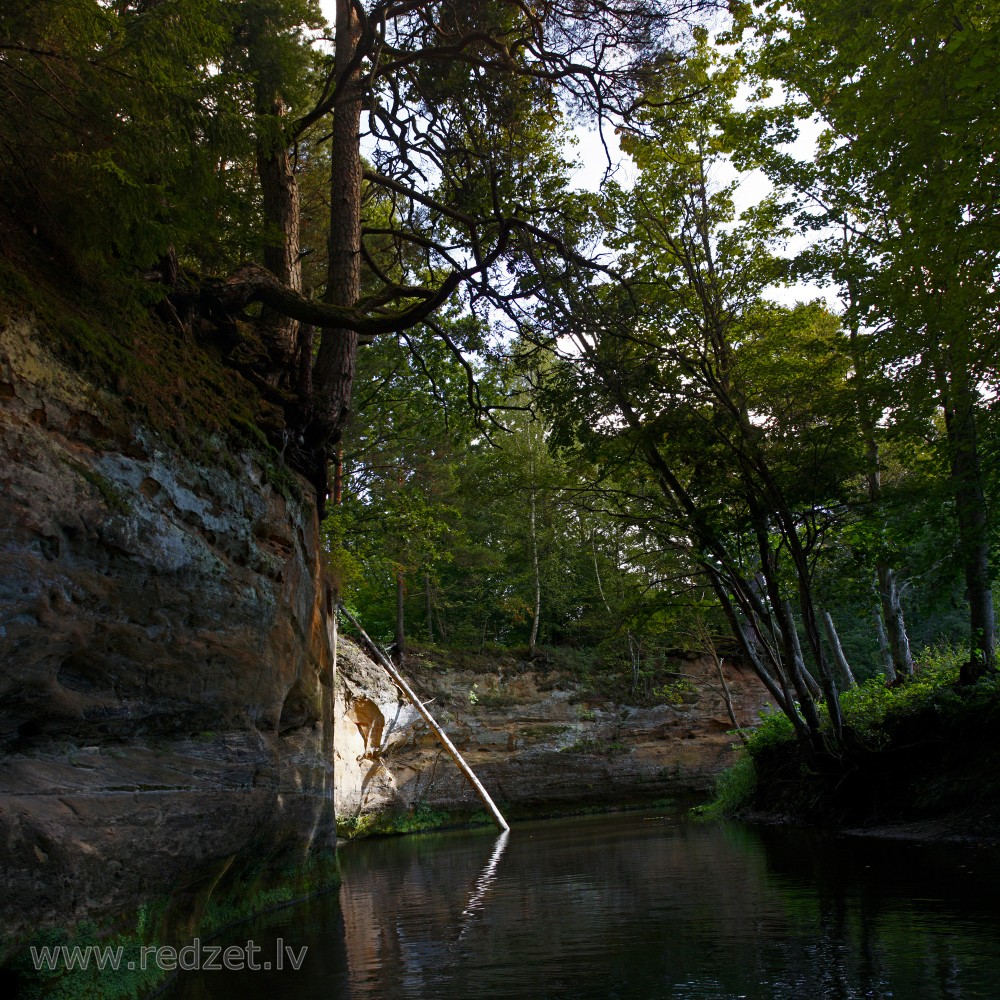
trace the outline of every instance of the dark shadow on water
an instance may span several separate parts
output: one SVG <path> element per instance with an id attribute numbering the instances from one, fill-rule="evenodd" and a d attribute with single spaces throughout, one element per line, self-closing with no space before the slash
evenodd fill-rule
<path id="1" fill-rule="evenodd" d="M 309 947 L 300 971 L 184 973 L 167 995 L 174 1000 L 292 1000 L 446 1000 L 568 998 L 654 1000 L 993 1000 L 1000 995 L 999 865 L 989 852 L 845 840 L 793 831 L 690 825 L 671 815 L 632 814 L 517 825 L 506 837 L 482 829 L 354 843 L 341 852 L 344 883 L 339 893 L 271 916 L 230 934 L 235 945 L 254 940 L 261 959 L 273 954 L 279 938 L 295 951 Z"/>

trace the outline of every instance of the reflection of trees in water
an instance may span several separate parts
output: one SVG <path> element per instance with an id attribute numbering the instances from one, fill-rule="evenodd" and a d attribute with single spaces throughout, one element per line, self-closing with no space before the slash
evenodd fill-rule
<path id="1" fill-rule="evenodd" d="M 683 998 L 710 1000 L 740 996 L 761 1000 L 807 997 L 822 1000 L 927 1000 L 992 996 L 983 986 L 1000 973 L 1000 960 L 992 954 L 998 918 L 960 919 L 953 905 L 933 902 L 947 897 L 939 878 L 927 893 L 926 872 L 910 858 L 862 844 L 849 847 L 807 837 L 763 834 L 736 828 L 671 826 L 663 819 L 622 818 L 516 828 L 502 845 L 482 833 L 354 845 L 344 853 L 345 882 L 341 893 L 354 998 L 553 997 L 567 990 L 576 997 Z M 980 888 L 980 917 L 985 916 L 988 894 Z"/>
<path id="2" fill-rule="evenodd" d="M 791 964 L 800 953 L 807 958 L 803 976 L 811 976 L 816 995 L 833 1000 L 861 998 L 939 998 L 945 1000 L 994 997 L 998 966 L 988 942 L 996 939 L 998 912 L 994 904 L 997 872 L 991 871 L 984 885 L 961 884 L 972 855 L 959 848 L 935 849 L 916 844 L 842 840 L 800 833 L 771 835 L 763 839 L 774 885 L 796 930 L 798 939 L 774 945 L 782 951 L 782 961 Z M 986 968 L 980 950 L 986 946 L 993 972 Z M 774 960 L 764 955 L 761 965 Z"/>

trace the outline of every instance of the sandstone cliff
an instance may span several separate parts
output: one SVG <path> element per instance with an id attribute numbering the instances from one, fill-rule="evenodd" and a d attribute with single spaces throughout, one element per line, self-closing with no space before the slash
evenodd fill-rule
<path id="1" fill-rule="evenodd" d="M 49 349 L 33 320 L 11 313 L 0 324 L 0 735 L 0 867 L 4 902 L 0 938 L 10 947 L 30 932 L 120 914 L 162 899 L 159 935 L 192 928 L 205 908 L 222 903 L 227 885 L 261 885 L 261 866 L 267 859 L 301 859 L 334 842 L 331 753 L 332 674 L 327 635 L 327 597 L 317 585 L 320 555 L 315 507 L 269 471 L 266 448 L 240 448 L 188 424 L 197 446 L 184 450 L 135 419 L 116 394 L 72 370 Z"/>
<path id="2" fill-rule="evenodd" d="M 678 693 L 674 703 L 640 708 L 593 695 L 570 672 L 508 656 L 474 657 L 465 668 L 445 667 L 432 652 L 408 657 L 405 675 L 504 811 L 512 817 L 585 807 L 635 804 L 709 788 L 716 774 L 733 761 L 735 738 L 719 685 L 713 660 L 695 654 L 677 659 Z M 342 832 L 404 828 L 434 821 L 438 812 L 472 813 L 480 807 L 475 795 L 413 708 L 404 701 L 385 673 L 352 644 L 341 640 L 338 654 L 335 755 L 337 809 Z M 726 662 L 724 668 L 739 720 L 752 725 L 767 702 L 767 692 L 750 671 Z"/>

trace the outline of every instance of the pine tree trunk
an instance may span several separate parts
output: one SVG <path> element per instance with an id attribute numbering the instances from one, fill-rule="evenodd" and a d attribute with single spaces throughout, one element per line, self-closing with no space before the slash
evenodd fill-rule
<path id="1" fill-rule="evenodd" d="M 529 642 L 528 659 L 534 658 L 539 628 L 541 599 L 540 568 L 537 539 L 536 510 L 536 499 L 533 487 L 530 494 L 530 539 L 533 571 L 534 593 L 534 601 L 532 625 Z"/>
<path id="2" fill-rule="evenodd" d="M 300 193 L 287 148 L 281 142 L 276 148 L 271 144 L 275 141 L 262 138 L 258 141 L 256 160 L 262 199 L 262 209 L 268 240 L 263 249 L 263 263 L 282 284 L 294 291 L 301 291 L 302 283 L 300 256 Z M 284 377 L 298 380 L 294 367 L 299 347 L 298 342 L 299 322 L 265 308 L 260 319 L 270 341 L 275 361 L 281 366 Z M 286 112 L 281 99 L 262 95 L 258 100 L 258 117 L 269 116 L 280 122 Z M 265 136 L 270 130 L 262 129 Z"/>
<path id="3" fill-rule="evenodd" d="M 396 613 L 395 644 L 400 665 L 403 665 L 406 648 L 405 619 L 404 613 L 405 607 L 405 585 L 402 571 L 396 570 Z"/>
<path id="4" fill-rule="evenodd" d="M 360 24 L 351 0 L 337 0 L 336 14 L 335 63 L 337 95 L 332 114 L 331 137 L 330 225 L 328 243 L 328 274 L 325 300 L 328 304 L 351 307 L 360 297 L 361 260 L 361 223 L 362 165 L 359 142 L 362 107 L 359 64 L 354 60 L 360 37 Z M 318 438 L 336 440 L 349 413 L 358 342 L 357 332 L 342 328 L 323 329 L 313 376 Z"/>
<path id="5" fill-rule="evenodd" d="M 429 572 L 425 571 L 424 576 L 424 590 L 427 634 L 429 642 L 434 643 L 433 610 L 431 587 L 430 576 Z"/>

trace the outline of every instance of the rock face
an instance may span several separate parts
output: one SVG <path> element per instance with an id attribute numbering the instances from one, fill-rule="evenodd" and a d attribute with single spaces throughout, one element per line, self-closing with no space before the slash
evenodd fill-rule
<path id="1" fill-rule="evenodd" d="M 584 806 L 640 803 L 664 796 L 708 789 L 716 773 L 732 762 L 735 739 L 712 659 L 698 655 L 678 660 L 676 703 L 644 708 L 615 703 L 587 694 L 570 675 L 502 657 L 479 669 L 447 670 L 427 655 L 408 657 L 405 675 L 500 806 L 515 815 Z M 469 811 L 479 808 L 476 796 L 412 707 L 405 703 L 385 673 L 351 643 L 339 642 L 337 681 L 336 798 L 343 829 L 392 827 L 392 816 L 405 817 L 423 809 Z M 754 722 L 767 701 L 767 692 L 751 672 L 726 662 L 724 668 L 738 718 L 744 725 Z M 364 823 L 382 813 L 386 822 Z"/>
<path id="2" fill-rule="evenodd" d="M 202 441 L 200 457 L 169 448 L 147 427 L 129 426 L 117 401 L 62 365 L 42 346 L 28 321 L 11 320 L 0 331 L 0 737 L 0 856 L 3 938 L 134 907 L 174 886 L 205 900 L 222 875 L 288 850 L 300 855 L 332 843 L 332 676 L 327 633 L 327 596 L 317 584 L 320 554 L 315 509 L 269 483 L 266 455 L 228 453 L 221 442 Z"/>

